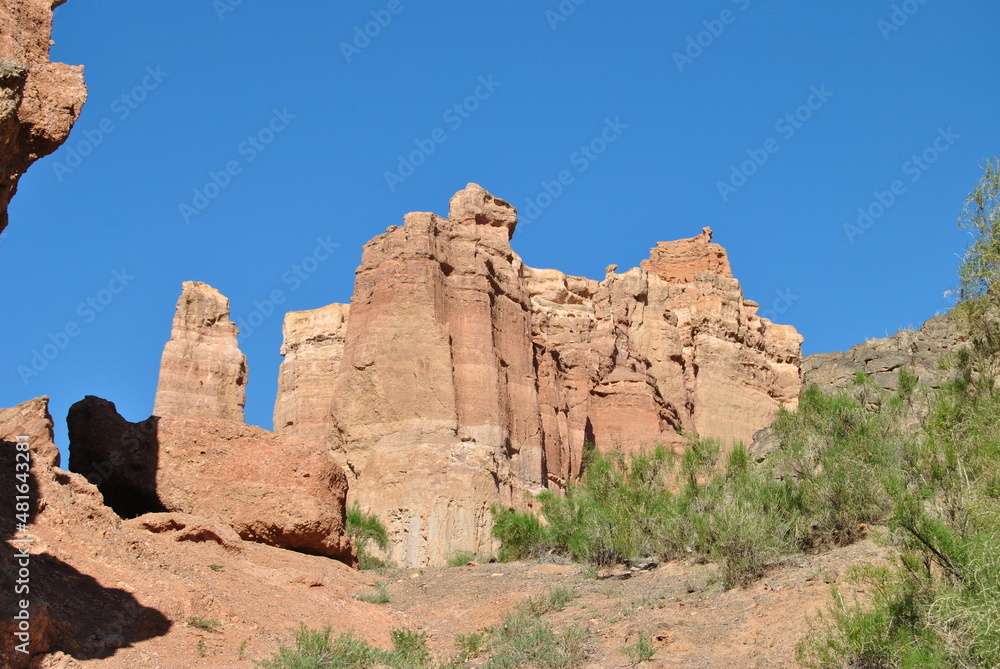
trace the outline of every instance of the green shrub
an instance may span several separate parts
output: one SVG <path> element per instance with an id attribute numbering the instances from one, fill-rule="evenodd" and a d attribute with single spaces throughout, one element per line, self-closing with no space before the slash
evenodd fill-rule
<path id="1" fill-rule="evenodd" d="M 272 654 L 271 658 L 257 663 L 261 669 L 365 669 L 377 667 L 388 667 L 394 669 L 421 669 L 433 667 L 433 661 L 428 648 L 425 634 L 406 630 L 391 630 L 393 649 L 389 651 L 371 647 L 367 642 L 348 632 L 333 639 L 331 627 L 327 627 L 322 630 L 312 630 L 301 624 L 295 634 L 293 647 L 279 641 L 279 650 Z"/>
<path id="2" fill-rule="evenodd" d="M 377 582 L 374 587 L 375 588 L 374 592 L 356 594 L 356 599 L 367 603 L 376 604 L 385 604 L 389 603 L 390 599 L 388 592 L 387 585 L 385 582 Z"/>
<path id="3" fill-rule="evenodd" d="M 468 551 L 457 551 L 448 558 L 447 563 L 448 567 L 460 567 L 468 565 L 469 563 L 477 560 L 476 554 Z"/>
<path id="4" fill-rule="evenodd" d="M 643 632 L 640 633 L 635 643 L 627 646 L 623 650 L 633 666 L 637 665 L 652 658 L 656 652 L 655 648 L 650 642 L 650 638 Z"/>
<path id="5" fill-rule="evenodd" d="M 497 558 L 502 562 L 507 562 L 525 559 L 542 554 L 547 548 L 546 533 L 536 515 L 532 513 L 519 512 L 494 505 L 492 512 L 494 524 L 492 531 L 493 536 L 503 543 Z"/>
<path id="6" fill-rule="evenodd" d="M 187 618 L 186 622 L 189 625 L 196 628 L 208 631 L 214 631 L 221 625 L 220 621 L 213 619 L 209 619 L 198 616 L 192 616 Z"/>
<path id="7" fill-rule="evenodd" d="M 359 568 L 363 570 L 371 570 L 386 567 L 387 563 L 371 554 L 368 548 L 372 543 L 383 551 L 388 551 L 390 543 L 388 532 L 384 524 L 374 515 L 365 513 L 361 508 L 359 503 L 355 501 L 347 508 L 346 525 L 346 531 L 357 549 L 359 561 Z"/>

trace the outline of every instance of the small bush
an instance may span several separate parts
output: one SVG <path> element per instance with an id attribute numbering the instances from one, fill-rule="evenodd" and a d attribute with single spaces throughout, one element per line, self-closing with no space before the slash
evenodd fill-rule
<path id="1" fill-rule="evenodd" d="M 502 562 L 509 562 L 528 558 L 544 553 L 547 547 L 546 534 L 537 516 L 533 513 L 519 512 L 494 505 L 492 509 L 494 524 L 492 531 L 493 536 L 503 543 L 497 558 Z"/>
<path id="2" fill-rule="evenodd" d="M 189 626 L 208 631 L 215 631 L 221 624 L 217 619 L 209 619 L 198 616 L 190 616 L 186 621 Z"/>
<path id="3" fill-rule="evenodd" d="M 373 604 L 386 604 L 390 602 L 387 585 L 385 582 L 377 582 L 374 587 L 375 588 L 374 592 L 356 594 L 356 598 L 360 601 Z"/>
<path id="4" fill-rule="evenodd" d="M 488 634 L 479 632 L 465 635 L 456 635 L 455 640 L 456 647 L 459 652 L 459 662 L 464 662 L 484 652 L 488 644 Z"/>
<path id="5" fill-rule="evenodd" d="M 359 568 L 363 570 L 373 570 L 388 566 L 386 562 L 372 555 L 368 547 L 373 544 L 383 551 L 388 551 L 390 543 L 388 532 L 384 524 L 374 515 L 365 513 L 361 508 L 359 503 L 355 501 L 347 508 L 346 527 L 346 532 L 358 550 Z"/>
<path id="6" fill-rule="evenodd" d="M 649 637 L 641 631 L 635 643 L 627 646 L 623 650 L 633 666 L 637 665 L 652 658 L 656 654 L 656 649 L 651 643 Z"/>
<path id="7" fill-rule="evenodd" d="M 477 557 L 474 553 L 466 551 L 457 551 L 450 556 L 447 561 L 447 565 L 450 567 L 460 567 L 465 566 L 472 562 L 476 561 Z"/>
<path id="8" fill-rule="evenodd" d="M 372 647 L 365 641 L 357 638 L 350 632 L 333 639 L 330 626 L 320 630 L 312 630 L 301 624 L 295 633 L 294 646 L 289 646 L 280 641 L 278 651 L 272 654 L 271 658 L 257 663 L 261 669 L 365 669 L 377 667 L 387 667 L 393 669 L 425 669 L 433 666 L 433 661 L 427 646 L 425 634 L 399 629 L 390 631 L 394 650 L 388 651 Z"/>

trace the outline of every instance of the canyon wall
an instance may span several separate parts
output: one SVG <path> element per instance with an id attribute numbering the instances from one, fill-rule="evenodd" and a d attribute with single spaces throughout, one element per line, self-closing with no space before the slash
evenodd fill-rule
<path id="1" fill-rule="evenodd" d="M 708 228 L 692 239 L 657 244 L 643 266 L 620 273 L 611 265 L 601 281 L 527 267 L 509 245 L 518 221 L 514 208 L 473 183 L 452 198 L 448 217 L 414 212 L 365 245 L 351 304 L 287 314 L 275 420 L 276 433 L 325 439 L 351 479 L 351 496 L 388 524 L 393 536 L 392 559 L 407 565 L 438 564 L 455 551 L 492 551 L 490 505 L 527 506 L 530 495 L 547 487 L 557 489 L 580 474 L 585 447 L 636 449 L 682 442 L 681 432 L 749 443 L 755 431 L 769 424 L 778 407 L 797 404 L 801 337 L 789 326 L 780 326 L 758 316 L 756 303 L 744 299 L 722 247 L 713 243 Z"/>
<path id="2" fill-rule="evenodd" d="M 83 77 L 83 67 L 50 62 L 49 53 L 51 42 L 53 9 L 66 0 L 0 0 L 0 178 L 0 233 L 8 224 L 7 207 L 16 190 L 19 179 L 32 163 L 54 151 L 64 142 L 82 110 L 87 93 Z"/>

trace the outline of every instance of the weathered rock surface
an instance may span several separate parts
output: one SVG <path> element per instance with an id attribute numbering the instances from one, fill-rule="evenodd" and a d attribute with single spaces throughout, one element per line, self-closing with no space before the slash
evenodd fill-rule
<path id="1" fill-rule="evenodd" d="M 89 396 L 71 407 L 68 418 L 71 470 L 90 476 L 97 472 L 96 482 L 107 503 L 122 516 L 131 517 L 149 512 L 164 511 L 196 515 L 228 524 L 244 539 L 334 558 L 353 565 L 357 559 L 354 550 L 344 531 L 347 479 L 324 444 L 310 439 L 275 435 L 265 430 L 232 421 L 178 416 L 156 416 L 139 423 L 130 423 L 118 414 L 113 403 Z"/>
<path id="2" fill-rule="evenodd" d="M 775 325 L 757 315 L 757 304 L 745 300 L 722 247 L 711 242 L 710 229 L 691 239 L 658 244 L 643 266 L 617 275 L 611 266 L 603 282 L 525 266 L 509 245 L 518 220 L 514 208 L 473 183 L 452 198 L 448 217 L 414 212 L 365 245 L 349 311 L 342 305 L 289 314 L 274 425 L 279 432 L 326 438 L 352 478 L 352 495 L 389 525 L 393 538 L 392 558 L 408 566 L 439 563 L 455 550 L 487 551 L 492 545 L 488 512 L 490 504 L 521 505 L 530 491 L 559 486 L 579 475 L 585 444 L 632 449 L 679 442 L 681 431 L 748 443 L 781 406 L 797 404 L 801 337 L 791 327 Z"/>
<path id="3" fill-rule="evenodd" d="M 83 77 L 83 67 L 50 62 L 49 57 L 53 8 L 66 0 L 0 0 L 0 233 L 8 223 L 7 207 L 16 190 L 19 179 L 32 163 L 56 150 L 65 140 L 80 114 L 87 95 Z"/>
<path id="4" fill-rule="evenodd" d="M 164 349 L 154 407 L 154 416 L 172 415 L 243 422 L 248 370 L 245 356 L 241 352 L 237 343 L 238 328 L 230 319 L 229 301 L 211 286 L 198 282 L 184 282 L 173 322 L 171 336 Z"/>
<path id="5" fill-rule="evenodd" d="M 14 553 L 25 547 L 30 575 L 30 641 L 27 654 L 15 652 L 19 596 L 0 596 L 0 667 L 13 669 L 68 668 L 96 665 L 122 669 L 151 666 L 175 669 L 191 666 L 193 633 L 208 646 L 208 658 L 199 662 L 206 667 L 232 667 L 253 662 L 237 656 L 265 657 L 274 651 L 276 638 L 286 638 L 290 619 L 317 629 L 332 624 L 337 633 L 350 631 L 377 644 L 389 646 L 388 630 L 407 626 L 406 620 L 382 607 L 354 600 L 353 594 L 369 589 L 375 580 L 334 560 L 244 541 L 224 522 L 180 513 L 148 514 L 125 522 L 103 503 L 101 491 L 82 476 L 50 466 L 55 449 L 45 398 L 0 411 L 0 499 L 0 539 L 31 539 L 27 542 L 5 546 L 9 556 L 0 561 L 0 589 L 13 594 L 22 558 Z M 16 437 L 28 436 L 34 458 L 28 479 L 31 521 L 26 532 L 15 533 Z M 202 634 L 184 622 L 193 616 L 221 620 L 221 627 Z"/>
<path id="6" fill-rule="evenodd" d="M 275 404 L 274 429 L 277 434 L 292 434 L 320 439 L 325 442 L 329 439 L 333 401 L 343 353 L 349 309 L 348 305 L 332 304 L 323 308 L 286 314 L 283 327 L 284 342 L 280 352 L 284 358 L 280 370 L 278 395 L 289 400 Z"/>
<path id="7" fill-rule="evenodd" d="M 857 345 L 845 352 L 814 354 L 802 359 L 803 387 L 816 384 L 827 391 L 850 387 L 857 372 L 865 372 L 883 389 L 892 391 L 896 389 L 900 367 L 905 366 L 918 377 L 919 381 L 933 388 L 938 387 L 951 378 L 952 372 L 938 365 L 944 356 L 958 350 L 966 341 L 956 322 L 947 313 L 928 319 L 919 330 L 902 330 L 887 338 L 872 339 Z"/>
<path id="8" fill-rule="evenodd" d="M 25 402 L 12 408 L 0 409 L 0 438 L 8 441 L 17 442 L 17 436 L 28 436 L 32 461 L 41 463 L 46 467 L 58 467 L 60 459 L 59 451 L 52 438 L 54 422 L 48 410 L 49 397 L 40 397 Z"/>

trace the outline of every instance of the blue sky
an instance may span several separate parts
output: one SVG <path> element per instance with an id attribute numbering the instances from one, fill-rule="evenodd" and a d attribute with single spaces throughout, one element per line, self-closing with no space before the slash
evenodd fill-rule
<path id="1" fill-rule="evenodd" d="M 848 0 L 836 3 L 742 0 L 689 3 L 613 3 L 594 0 L 475 2 L 393 0 L 299 5 L 248 0 L 189 0 L 167 3 L 71 0 L 55 12 L 53 59 L 85 66 L 90 100 L 66 145 L 24 175 L 0 243 L 3 307 L 8 319 L 0 349 L 0 406 L 50 394 L 60 445 L 66 447 L 64 417 L 70 405 L 89 393 L 113 400 L 130 421 L 147 417 L 152 409 L 159 362 L 183 280 L 208 281 L 231 299 L 234 317 L 247 324 L 240 343 L 250 362 L 247 421 L 270 428 L 284 312 L 349 300 L 362 244 L 411 211 L 446 212 L 449 197 L 468 182 L 478 182 L 525 213 L 512 245 L 529 265 L 600 278 L 606 265 L 636 266 L 657 241 L 694 236 L 707 224 L 726 248 L 748 298 L 804 335 L 806 353 L 836 350 L 916 324 L 946 308 L 965 240 L 954 224 L 965 197 L 979 179 L 981 160 L 1000 153 L 1000 53 L 993 47 L 1000 8 L 993 0 Z M 32 357 L 52 342 L 58 353 L 32 367 Z"/>

